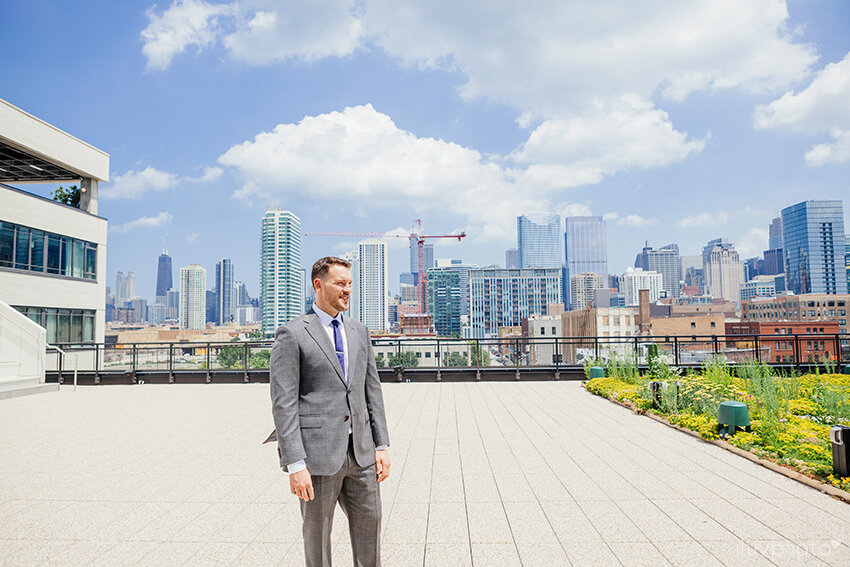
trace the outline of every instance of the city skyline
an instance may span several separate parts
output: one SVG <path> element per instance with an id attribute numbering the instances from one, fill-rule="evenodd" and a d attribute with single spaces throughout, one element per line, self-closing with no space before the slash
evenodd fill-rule
<path id="1" fill-rule="evenodd" d="M 325 10 L 270 0 L 113 3 L 93 11 L 90 5 L 47 0 L 38 4 L 14 0 L 0 5 L 0 18 L 10 24 L 0 43 L 11 56 L 0 71 L 4 99 L 110 153 L 110 181 L 99 184 L 100 214 L 110 222 L 106 275 L 136 271 L 138 292 L 151 299 L 157 255 L 165 233 L 176 265 L 199 262 L 210 274 L 220 257 L 232 258 L 240 277 L 256 293 L 260 267 L 252 252 L 258 243 L 253 220 L 269 205 L 299 213 L 305 231 L 379 232 L 410 229 L 418 218 L 430 234 L 466 230 L 464 242 L 436 241 L 435 256 L 503 266 L 505 250 L 517 245 L 511 222 L 522 212 L 546 210 L 564 216 L 601 216 L 607 221 L 610 271 L 622 272 L 638 251 L 633 242 L 678 243 L 681 255 L 695 255 L 712 238 L 727 238 L 745 259 L 768 249 L 769 224 L 787 204 L 806 198 L 828 200 L 845 196 L 850 168 L 849 4 L 838 0 L 776 2 L 759 0 L 721 5 L 684 1 L 677 10 L 623 2 L 610 15 L 604 6 L 557 3 L 507 7 L 469 3 L 455 13 L 427 3 L 332 2 Z M 351 250 L 356 240 L 312 236 L 304 240 L 304 260 Z M 387 242 L 391 287 L 408 265 L 404 238 Z M 62 42 L 68 28 L 85 31 L 85 42 Z M 68 91 L 94 84 L 70 103 Z M 27 186 L 44 197 L 56 186 Z M 302 30 L 322 30 L 316 38 Z"/>

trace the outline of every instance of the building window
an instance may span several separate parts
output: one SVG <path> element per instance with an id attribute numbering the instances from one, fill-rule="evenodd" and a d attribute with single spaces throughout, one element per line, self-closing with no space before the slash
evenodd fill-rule
<path id="1" fill-rule="evenodd" d="M 691 329 L 696 328 L 696 323 L 692 321 L 691 323 L 690 321 L 690 327 L 693 328 Z"/>
<path id="2" fill-rule="evenodd" d="M 716 328 L 716 322 L 712 321 L 710 323 L 710 327 L 712 328 Z"/>
<path id="3" fill-rule="evenodd" d="M 545 327 L 541 327 L 540 330 L 540 332 L 541 336 L 545 335 Z"/>
<path id="4" fill-rule="evenodd" d="M 14 308 L 47 330 L 46 340 L 48 344 L 79 343 L 94 342 L 95 326 L 95 310 L 64 309 L 20 306 L 14 306 Z"/>
<path id="5" fill-rule="evenodd" d="M 0 268 L 7 268 L 50 275 L 56 275 L 82 279 L 96 280 L 97 245 L 89 242 L 38 230 L 7 222 L 0 222 Z"/>

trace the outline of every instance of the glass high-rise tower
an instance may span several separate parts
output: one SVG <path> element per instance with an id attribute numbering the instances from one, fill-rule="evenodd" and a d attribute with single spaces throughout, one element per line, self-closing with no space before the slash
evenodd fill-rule
<path id="1" fill-rule="evenodd" d="M 517 217 L 517 235 L 519 264 L 519 268 L 558 268 L 562 265 L 560 251 L 560 215 L 553 213 L 528 213 Z"/>
<path id="2" fill-rule="evenodd" d="M 167 291 L 172 288 L 173 284 L 172 277 L 172 258 L 168 255 L 167 251 L 163 251 L 158 260 L 157 280 L 155 297 L 157 303 L 165 304 Z"/>
<path id="3" fill-rule="evenodd" d="M 221 325 L 228 324 L 236 319 L 235 309 L 236 305 L 234 279 L 234 273 L 232 260 L 228 258 L 224 258 L 216 264 L 215 286 L 216 304 L 215 314 L 216 324 Z"/>
<path id="4" fill-rule="evenodd" d="M 261 246 L 260 300 L 262 313 L 262 330 L 267 335 L 272 335 L 278 327 L 302 314 L 304 310 L 304 279 L 301 269 L 301 242 L 302 236 L 300 219 L 292 212 L 278 208 L 269 208 L 262 219 Z"/>
<path id="5" fill-rule="evenodd" d="M 788 207 L 782 210 L 782 227 L 786 280 L 786 288 L 798 295 L 809 293 L 834 294 L 844 294 L 848 292 L 848 285 L 844 258 L 845 248 L 845 238 L 842 200 L 819 201 L 809 200 Z"/>
<path id="6" fill-rule="evenodd" d="M 606 224 L 601 216 L 565 217 L 565 265 L 563 277 L 562 291 L 564 296 L 565 307 L 570 308 L 572 304 L 570 296 L 570 281 L 572 276 L 588 272 L 592 272 L 607 278 L 608 274 Z"/>
<path id="7" fill-rule="evenodd" d="M 375 239 L 368 239 L 358 243 L 358 282 L 357 297 L 360 320 L 373 332 L 385 331 L 389 328 L 387 307 L 388 287 L 386 245 L 383 241 Z"/>

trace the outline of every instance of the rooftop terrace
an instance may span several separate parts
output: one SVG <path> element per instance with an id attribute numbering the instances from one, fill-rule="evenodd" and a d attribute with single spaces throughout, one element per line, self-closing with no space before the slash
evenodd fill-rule
<path id="1" fill-rule="evenodd" d="M 391 439 L 392 476 L 381 486 L 384 510 L 384 566 L 732 565 L 850 565 L 850 506 L 730 453 L 585 392 L 579 382 L 384 383 Z M 147 385 L 63 388 L 57 392 L 0 400 L 0 565 L 303 565 L 297 500 L 289 493 L 287 476 L 278 469 L 275 447 L 260 444 L 272 428 L 267 384 Z M 334 532 L 335 565 L 351 565 L 345 516 L 339 511 Z"/>

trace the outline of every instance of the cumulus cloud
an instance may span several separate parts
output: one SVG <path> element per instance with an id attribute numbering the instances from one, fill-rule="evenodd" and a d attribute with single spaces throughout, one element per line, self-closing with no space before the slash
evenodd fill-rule
<path id="1" fill-rule="evenodd" d="M 280 124 L 271 131 L 258 134 L 254 139 L 232 147 L 218 159 L 219 164 L 237 169 L 244 182 L 233 196 L 244 201 L 268 204 L 296 199 L 316 202 L 329 209 L 349 211 L 365 206 L 372 210 L 390 211 L 402 207 L 418 211 L 437 211 L 461 216 L 476 226 L 478 238 L 502 240 L 504 227 L 514 224 L 517 211 L 538 209 L 547 196 L 545 192 L 520 191 L 514 179 L 514 172 L 468 148 L 438 139 L 419 137 L 398 128 L 388 116 L 377 112 L 370 104 L 305 118 L 296 124 Z"/>
<path id="2" fill-rule="evenodd" d="M 200 234 L 196 232 L 192 232 L 186 237 L 186 241 L 188 244 L 192 244 L 196 241 Z"/>
<path id="3" fill-rule="evenodd" d="M 842 61 L 828 64 L 821 70 L 807 87 L 798 93 L 788 92 L 778 99 L 768 104 L 757 107 L 753 117 L 756 129 L 781 128 L 812 135 L 829 133 L 833 142 L 814 145 L 805 156 L 806 164 L 813 166 L 850 160 L 850 72 L 850 52 Z"/>
<path id="4" fill-rule="evenodd" d="M 110 226 L 110 231 L 122 233 L 130 231 L 137 228 L 155 228 L 167 225 L 171 223 L 173 219 L 172 213 L 166 212 L 160 212 L 156 217 L 144 216 L 129 222 L 122 224 Z"/>
<path id="5" fill-rule="evenodd" d="M 769 238 L 769 232 L 767 229 L 753 228 L 743 236 L 739 238 L 736 245 L 736 249 L 742 258 L 750 257 L 758 255 L 767 249 Z"/>
<path id="6" fill-rule="evenodd" d="M 142 51 L 148 60 L 147 65 L 148 70 L 162 70 L 169 67 L 174 57 L 185 51 L 187 47 L 193 46 L 199 51 L 213 44 L 221 32 L 219 17 L 235 15 L 238 9 L 238 4 L 214 4 L 199 0 L 175 0 L 170 7 L 161 13 L 157 13 L 154 7 L 147 11 L 148 25 L 141 33 L 144 44 Z"/>
<path id="7" fill-rule="evenodd" d="M 205 166 L 201 175 L 197 177 L 186 177 L 185 180 L 193 182 L 204 183 L 215 181 L 220 178 L 223 173 L 223 169 L 219 167 L 211 166 L 213 167 L 207 166 L 206 168 Z"/>
<path id="8" fill-rule="evenodd" d="M 141 33 L 144 44 L 142 51 L 148 60 L 147 67 L 152 70 L 163 70 L 169 67 L 174 57 L 193 47 L 200 51 L 216 44 L 222 44 L 233 57 L 251 64 L 268 64 L 294 57 L 306 61 L 351 54 L 361 43 L 362 21 L 356 14 L 355 2 L 344 0 L 298 0 L 283 2 L 272 0 L 246 0 L 225 4 L 194 0 L 174 0 L 170 7 L 158 13 L 155 6 L 147 11 L 148 25 Z"/>
<path id="9" fill-rule="evenodd" d="M 676 228 L 691 228 L 709 226 L 715 226 L 728 223 L 731 217 L 730 213 L 723 211 L 717 211 L 713 212 L 704 212 L 684 217 L 675 223 Z"/>
<path id="10" fill-rule="evenodd" d="M 641 217 L 640 215 L 632 214 L 622 217 L 616 212 L 608 212 L 603 215 L 603 220 L 610 222 L 614 222 L 619 225 L 629 226 L 636 228 L 640 228 L 657 224 L 657 220 Z"/>
<path id="11" fill-rule="evenodd" d="M 122 175 L 114 175 L 111 182 L 102 189 L 100 196 L 105 199 L 141 199 L 145 193 L 153 191 L 161 191 L 171 189 L 179 184 L 179 177 L 175 174 L 159 170 L 152 167 L 148 167 L 140 171 L 130 170 Z"/>

